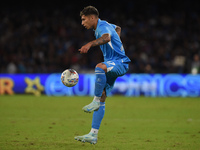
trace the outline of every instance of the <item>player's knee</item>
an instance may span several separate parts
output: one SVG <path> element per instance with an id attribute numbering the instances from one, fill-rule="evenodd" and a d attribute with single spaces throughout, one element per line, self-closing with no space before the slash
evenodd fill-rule
<path id="1" fill-rule="evenodd" d="M 103 63 L 99 63 L 95 66 L 98 67 L 104 70 L 106 74 L 107 71 L 107 68 L 105 64 Z"/>

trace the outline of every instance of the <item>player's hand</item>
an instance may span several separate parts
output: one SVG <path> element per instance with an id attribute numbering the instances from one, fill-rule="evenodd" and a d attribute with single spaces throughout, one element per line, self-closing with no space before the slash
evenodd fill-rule
<path id="1" fill-rule="evenodd" d="M 87 43 L 87 44 L 83 46 L 79 49 L 80 53 L 87 53 L 90 48 L 91 48 L 91 44 L 89 43 Z"/>

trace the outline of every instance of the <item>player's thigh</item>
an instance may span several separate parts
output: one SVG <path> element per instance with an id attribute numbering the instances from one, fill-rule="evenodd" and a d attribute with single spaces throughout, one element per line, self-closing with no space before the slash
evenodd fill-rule
<path id="1" fill-rule="evenodd" d="M 115 61 L 111 61 L 103 62 L 107 67 L 107 71 L 106 75 L 111 77 L 116 78 L 120 76 L 122 76 L 126 73 L 128 69 L 122 62 L 114 60 Z"/>

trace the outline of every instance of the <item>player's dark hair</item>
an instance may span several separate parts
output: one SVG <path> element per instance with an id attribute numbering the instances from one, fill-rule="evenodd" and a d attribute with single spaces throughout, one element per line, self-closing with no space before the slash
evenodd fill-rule
<path id="1" fill-rule="evenodd" d="M 80 12 L 80 16 L 85 15 L 86 16 L 90 15 L 94 15 L 98 17 L 99 15 L 99 13 L 97 9 L 93 6 L 86 6 L 88 7 L 84 7 L 84 9 Z"/>

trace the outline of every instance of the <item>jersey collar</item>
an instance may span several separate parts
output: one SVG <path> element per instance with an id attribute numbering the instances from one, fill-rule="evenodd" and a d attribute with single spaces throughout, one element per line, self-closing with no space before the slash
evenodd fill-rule
<path id="1" fill-rule="evenodd" d="M 96 31 L 101 21 L 101 19 L 99 18 L 97 23 L 96 30 L 92 29 L 95 31 Z"/>
<path id="2" fill-rule="evenodd" d="M 98 30 L 98 28 L 100 24 L 101 20 L 102 19 L 98 19 L 96 30 L 93 29 L 93 31 L 96 33 L 94 33 L 96 37 L 98 33 L 97 34 Z"/>

